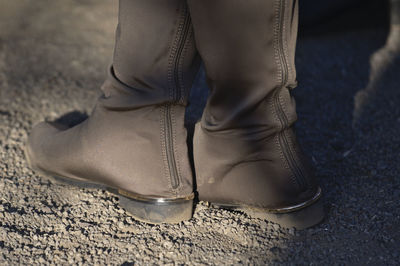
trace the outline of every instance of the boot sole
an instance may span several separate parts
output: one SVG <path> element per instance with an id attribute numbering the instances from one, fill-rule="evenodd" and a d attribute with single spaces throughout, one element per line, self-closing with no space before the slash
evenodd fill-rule
<path id="1" fill-rule="evenodd" d="M 278 209 L 255 208 L 251 206 L 230 204 L 211 203 L 211 206 L 224 209 L 243 212 L 253 218 L 264 219 L 276 223 L 285 228 L 293 228 L 300 230 L 308 228 L 318 224 L 322 221 L 324 217 L 323 202 L 321 198 L 322 193 L 319 187 L 317 192 L 312 199 L 296 205 Z"/>
<path id="2" fill-rule="evenodd" d="M 55 175 L 31 166 L 29 159 L 25 150 L 26 157 L 29 167 L 35 171 L 41 177 L 53 183 L 84 188 L 105 190 L 119 197 L 119 205 L 122 207 L 137 220 L 143 222 L 151 224 L 158 224 L 167 223 L 174 224 L 191 219 L 193 215 L 194 197 L 194 193 L 188 196 L 180 198 L 171 198 L 151 197 L 129 192 L 121 189 L 117 189 L 104 185 L 83 180 L 77 180 Z"/>
<path id="3" fill-rule="evenodd" d="M 100 184 L 74 180 L 63 177 L 45 174 L 42 172 L 41 176 L 45 177 L 54 183 L 66 185 L 70 185 L 82 188 L 93 188 L 105 190 L 119 197 L 119 205 L 124 208 L 129 214 L 139 221 L 151 224 L 156 224 L 169 223 L 174 224 L 191 219 L 193 214 L 193 206 L 194 194 L 188 196 L 183 198 L 165 198 L 149 197 L 125 191 L 120 189 L 116 189 L 109 187 Z"/>

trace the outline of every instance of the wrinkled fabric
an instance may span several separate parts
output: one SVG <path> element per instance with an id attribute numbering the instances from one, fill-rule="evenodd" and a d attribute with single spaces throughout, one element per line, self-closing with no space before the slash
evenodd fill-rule
<path id="1" fill-rule="evenodd" d="M 188 0 L 192 18 L 197 48 L 204 62 L 210 93 L 201 121 L 196 127 L 194 139 L 194 156 L 197 186 L 200 199 L 217 203 L 247 205 L 273 209 L 297 204 L 312 198 L 317 191 L 318 186 L 312 169 L 297 142 L 292 128 L 297 119 L 295 102 L 289 91 L 297 85 L 294 60 L 297 31 L 297 1 L 293 0 Z"/>
<path id="2" fill-rule="evenodd" d="M 110 68 L 109 75 L 102 87 L 103 94 L 99 99 L 93 112 L 87 120 L 72 128 L 67 129 L 44 122 L 34 127 L 28 139 L 27 155 L 32 166 L 49 174 L 78 180 L 104 184 L 108 186 L 144 196 L 167 198 L 185 197 L 193 193 L 193 177 L 189 161 L 186 139 L 187 134 L 184 125 L 184 116 L 188 93 L 199 66 L 199 59 L 194 45 L 193 32 L 185 0 L 120 0 L 119 24 L 116 34 L 116 41 L 113 64 Z M 187 33 L 182 32 L 182 24 L 186 25 Z"/>

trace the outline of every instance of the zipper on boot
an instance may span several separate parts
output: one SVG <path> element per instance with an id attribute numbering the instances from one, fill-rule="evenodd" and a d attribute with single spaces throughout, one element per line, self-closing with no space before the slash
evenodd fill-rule
<path id="1" fill-rule="evenodd" d="M 177 46 L 173 61 L 173 78 L 175 86 L 172 88 L 176 88 L 174 91 L 173 100 L 177 101 L 181 101 L 183 88 L 184 85 L 181 83 L 180 66 L 180 61 L 182 58 L 182 54 L 184 50 L 186 41 L 190 30 L 191 23 L 191 19 L 188 13 L 187 7 L 185 5 L 183 15 L 184 19 L 180 26 L 180 30 L 178 31 Z M 176 162 L 174 151 L 173 126 L 171 115 L 171 109 L 174 107 L 170 104 L 166 104 L 164 107 L 164 114 L 165 140 L 166 156 L 170 177 L 171 185 L 173 189 L 178 188 L 180 184 L 179 175 Z"/>
<path id="2" fill-rule="evenodd" d="M 285 18 L 284 14 L 285 14 L 286 0 L 278 0 L 280 4 L 278 8 L 279 9 L 278 28 L 279 26 L 278 46 L 279 52 L 278 50 L 279 59 L 281 67 L 282 74 L 281 81 L 281 89 L 276 90 L 274 97 L 274 101 L 277 111 L 278 118 L 281 124 L 282 131 L 278 134 L 279 143 L 282 149 L 285 158 L 291 170 L 294 175 L 294 181 L 302 191 L 307 189 L 307 182 L 304 174 L 301 168 L 298 164 L 295 158 L 296 156 L 290 148 L 290 143 L 288 139 L 286 130 L 285 129 L 289 123 L 288 119 L 283 109 L 279 99 L 279 91 L 285 87 L 288 79 L 288 72 L 289 74 L 288 64 L 286 59 L 283 40 L 284 34 L 283 26 Z"/>
<path id="3" fill-rule="evenodd" d="M 184 20 L 182 24 L 181 25 L 181 30 L 179 36 L 178 42 L 178 46 L 175 54 L 173 66 L 174 66 L 174 81 L 176 89 L 174 95 L 174 99 L 179 102 L 181 100 L 183 88 L 183 84 L 181 84 L 180 68 L 180 64 L 181 56 L 184 50 L 185 44 L 190 30 L 191 24 L 191 19 L 188 13 L 187 7 L 184 7 Z"/>
<path id="4" fill-rule="evenodd" d="M 171 117 L 171 110 L 172 106 L 168 104 L 167 103 L 164 107 L 164 121 L 165 133 L 164 131 L 165 141 L 166 157 L 171 181 L 171 185 L 173 189 L 176 189 L 179 185 L 180 184 L 178 172 L 176 164 L 174 151 L 173 130 L 173 125 Z"/>

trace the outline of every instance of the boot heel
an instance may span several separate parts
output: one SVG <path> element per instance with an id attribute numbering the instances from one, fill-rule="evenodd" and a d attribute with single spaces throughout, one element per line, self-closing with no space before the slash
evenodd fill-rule
<path id="1" fill-rule="evenodd" d="M 243 212 L 254 218 L 259 218 L 267 220 L 278 224 L 283 227 L 288 228 L 294 228 L 298 230 L 306 229 L 315 225 L 321 222 L 324 218 L 323 203 L 322 199 L 306 207 L 296 211 L 285 213 L 261 212 L 256 211 L 249 209 L 242 209 Z"/>
<path id="2" fill-rule="evenodd" d="M 287 207 L 279 209 L 271 209 L 257 208 L 249 206 L 223 204 L 211 203 L 212 206 L 225 209 L 243 212 L 253 218 L 264 219 L 278 224 L 283 227 L 288 228 L 294 228 L 299 230 L 308 228 L 313 226 L 321 222 L 324 217 L 323 202 L 321 198 L 322 193 L 319 187 L 317 192 L 312 199 L 294 206 Z"/>
<path id="3" fill-rule="evenodd" d="M 157 198 L 150 198 L 137 195 L 122 190 L 118 190 L 120 205 L 136 219 L 140 221 L 153 224 L 168 223 L 178 223 L 182 221 L 189 220 L 193 214 L 193 204 L 194 194 L 184 198 L 173 199 Z"/>

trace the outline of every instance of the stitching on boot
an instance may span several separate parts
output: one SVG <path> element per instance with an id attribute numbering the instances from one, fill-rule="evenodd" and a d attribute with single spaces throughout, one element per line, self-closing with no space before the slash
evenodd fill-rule
<path id="1" fill-rule="evenodd" d="M 287 115 L 287 110 L 285 106 L 285 102 L 283 98 L 282 97 L 282 93 L 284 93 L 284 91 L 282 91 L 286 88 L 285 87 L 281 87 L 278 92 L 278 100 L 282 109 L 283 113 L 287 118 L 289 122 L 289 119 Z M 282 130 L 284 130 L 290 125 L 282 125 Z"/>
<path id="2" fill-rule="evenodd" d="M 278 49 L 279 41 L 279 2 L 281 0 L 276 0 L 275 3 L 275 11 L 274 28 L 273 33 L 274 31 L 274 46 L 274 56 L 275 62 L 278 67 L 277 84 L 281 84 L 282 83 L 283 75 L 282 67 L 279 62 L 279 53 Z"/>
<path id="3" fill-rule="evenodd" d="M 176 31 L 174 41 L 171 47 L 170 55 L 168 61 L 168 82 L 169 96 L 171 101 L 176 101 L 180 102 L 185 90 L 183 79 L 183 64 L 185 57 L 185 48 L 182 52 L 180 58 L 177 58 L 178 46 L 184 42 L 184 49 L 187 44 L 188 36 L 184 39 L 182 39 L 183 32 L 187 16 L 188 16 L 186 2 L 183 2 L 179 9 L 180 15 L 178 21 L 179 25 Z M 173 105 L 171 105 L 171 114 L 172 138 L 172 142 L 174 157 L 176 165 L 177 175 L 179 186 L 175 189 L 172 187 L 171 178 L 169 173 L 169 169 L 165 147 L 166 144 L 164 142 L 164 150 L 165 154 L 164 159 L 166 171 L 166 174 L 170 188 L 170 191 L 176 195 L 182 190 L 182 182 L 180 162 L 177 151 L 176 134 L 176 122 L 175 109 Z M 181 91 L 180 92 L 180 99 L 176 99 L 177 97 L 177 90 Z M 175 75 L 177 75 L 179 84 L 176 84 Z M 177 68 L 176 67 L 176 62 L 178 63 Z"/>
<path id="4" fill-rule="evenodd" d="M 179 60 L 178 67 L 178 78 L 180 86 L 180 91 L 181 99 L 177 99 L 180 103 L 184 97 L 186 89 L 183 80 L 183 74 L 184 60 L 186 55 L 187 49 L 187 39 L 185 39 L 184 42 L 185 42 L 183 50 L 181 56 L 178 60 Z"/>
<path id="5" fill-rule="evenodd" d="M 300 154 L 301 154 L 299 143 L 296 142 L 296 139 L 295 134 L 293 130 L 289 131 L 291 132 L 287 132 L 287 134 L 288 138 L 291 143 L 290 149 L 294 152 L 295 158 L 295 159 L 298 163 L 298 166 L 303 174 L 304 179 L 306 188 L 304 192 L 303 193 L 311 192 L 309 191 L 312 190 L 312 186 L 310 184 L 312 183 L 308 175 L 306 174 L 307 172 L 304 166 L 305 166 L 304 158 L 303 158 L 297 155 Z"/>
<path id="6" fill-rule="evenodd" d="M 164 176 L 167 181 L 169 187 L 169 191 L 173 194 L 173 190 L 171 181 L 169 175 L 169 169 L 168 164 L 166 151 L 165 134 L 165 118 L 164 120 L 165 115 L 165 111 L 166 105 L 161 105 L 163 106 L 158 107 L 160 111 L 159 110 L 160 118 L 159 116 L 160 132 L 160 139 L 161 147 L 162 155 L 161 153 L 162 160 L 164 163 Z"/>
<path id="7" fill-rule="evenodd" d="M 173 137 L 173 151 L 175 155 L 175 160 L 178 178 L 179 184 L 179 186 L 175 189 L 174 190 L 177 194 L 182 191 L 183 186 L 182 185 L 182 181 L 181 170 L 179 160 L 179 156 L 176 155 L 178 155 L 176 139 L 176 124 L 175 107 L 177 106 L 171 106 L 171 117 Z"/>
<path id="8" fill-rule="evenodd" d="M 279 6 L 278 2 L 280 0 L 275 1 L 275 11 L 274 28 L 273 33 L 274 31 L 274 55 L 275 63 L 278 69 L 277 78 L 277 84 L 283 83 L 282 82 L 282 70 L 279 61 L 279 57 L 278 50 L 277 46 L 279 45 L 279 39 L 278 41 L 279 35 L 278 29 L 279 27 Z M 280 155 L 281 161 L 283 163 L 284 167 L 285 168 L 290 170 L 288 165 L 284 157 L 282 149 L 278 140 L 278 136 L 276 133 L 275 139 L 275 143 L 278 148 L 279 149 L 277 149 Z M 276 122 L 279 122 L 276 111 L 276 107 L 273 99 L 275 96 L 276 91 L 269 101 L 268 107 L 269 106 Z"/>
<path id="9" fill-rule="evenodd" d="M 184 43 L 184 45 L 180 58 L 178 58 L 178 79 L 180 92 L 181 98 L 183 98 L 185 87 L 184 89 L 183 78 L 183 65 L 186 53 L 186 45 L 188 36 L 186 36 L 186 38 L 180 41 Z M 179 101 L 180 103 L 181 99 L 175 99 Z M 186 14 L 185 18 L 185 20 L 188 15 Z M 188 7 L 185 7 L 185 11 L 186 9 Z M 186 13 L 186 11 L 184 12 Z M 178 85 L 177 83 L 176 85 Z"/>
<path id="10" fill-rule="evenodd" d="M 274 55 L 275 63 L 277 67 L 278 71 L 277 78 L 277 82 L 278 86 L 282 86 L 283 80 L 283 66 L 281 66 L 279 58 L 280 32 L 280 4 L 282 0 L 276 0 L 274 4 L 275 11 L 274 24 Z M 289 171 L 290 175 L 290 179 L 296 188 L 298 183 L 295 182 L 296 178 L 285 157 L 283 153 L 283 150 L 279 141 L 279 136 L 280 132 L 275 136 L 275 144 L 277 145 L 280 156 L 281 161 L 284 167 Z M 277 107 L 273 99 L 274 97 L 278 97 L 279 104 L 281 101 L 280 96 L 280 92 L 281 88 L 277 87 L 275 92 L 273 93 L 272 102 L 272 107 L 275 120 L 279 122 L 280 126 L 280 131 L 283 131 L 284 126 L 278 118 L 276 109 Z"/>
<path id="11" fill-rule="evenodd" d="M 282 41 L 282 46 L 284 50 L 283 56 L 285 57 L 287 63 L 288 75 L 287 84 L 284 84 L 285 89 L 290 80 L 291 76 L 291 61 L 289 61 L 288 54 L 288 43 L 287 36 L 286 36 L 288 32 L 287 29 L 287 13 L 288 15 L 287 8 L 287 3 L 285 0 L 283 3 L 285 6 L 285 11 L 283 15 L 282 32 L 283 32 Z"/>
<path id="12" fill-rule="evenodd" d="M 282 46 L 284 50 L 283 56 L 284 56 L 287 63 L 288 75 L 288 83 L 292 72 L 292 67 L 291 65 L 292 61 L 288 57 L 288 43 L 286 33 L 287 35 L 287 13 L 288 15 L 287 7 L 287 3 L 285 0 L 283 3 L 285 6 L 285 13 L 283 14 L 282 33 L 283 33 L 282 40 Z M 301 161 L 298 155 L 299 154 L 294 144 L 295 142 L 291 132 L 290 134 L 286 129 L 283 133 L 286 137 L 288 141 L 288 148 L 293 155 L 295 161 L 301 172 L 303 173 L 304 179 L 306 182 L 306 190 L 309 190 L 308 179 L 304 174 L 305 172 L 304 166 Z M 279 94 L 279 100 L 281 103 L 282 109 L 287 118 L 290 124 L 293 119 L 288 113 L 282 93 L 285 93 L 284 89 L 288 89 L 286 88 L 287 84 L 284 84 L 284 86 L 281 90 Z M 291 92 L 287 91 L 289 98 L 290 100 L 290 93 Z M 288 126 L 290 125 L 285 125 Z"/>
<path id="13" fill-rule="evenodd" d="M 285 13 L 283 14 L 284 18 L 283 20 L 282 31 L 284 35 L 282 38 L 283 44 L 282 42 L 282 46 L 284 50 L 283 56 L 285 57 L 287 63 L 288 75 L 287 84 L 284 84 L 284 88 L 287 88 L 288 84 L 290 84 L 290 81 L 293 75 L 292 72 L 293 71 L 292 60 L 289 60 L 288 42 L 287 33 L 288 33 L 287 26 L 287 18 L 288 14 L 287 9 L 287 3 L 286 1 L 284 2 L 285 8 Z M 285 114 L 289 121 L 293 121 L 293 117 L 289 114 L 288 115 L 287 109 L 283 104 L 282 107 Z M 289 100 L 290 98 L 290 93 L 289 95 Z"/>
<path id="14" fill-rule="evenodd" d="M 283 55 L 287 63 L 288 62 L 287 52 L 288 54 L 287 45 L 287 39 L 285 35 L 287 34 L 286 29 L 286 15 L 287 11 L 280 15 L 283 16 L 282 25 L 279 26 L 282 27 L 282 36 L 278 36 L 278 38 L 281 38 L 282 43 L 281 43 L 283 50 L 282 57 Z M 284 91 L 283 91 L 286 87 L 287 83 L 289 79 L 290 69 L 290 64 L 286 63 L 287 68 L 288 72 L 287 77 L 286 84 L 283 83 L 283 78 L 282 76 L 280 81 L 281 85 L 281 88 L 279 88 L 278 96 L 278 100 L 280 103 L 282 110 L 284 114 L 288 119 L 289 121 L 289 117 L 287 114 L 287 110 L 285 104 L 284 99 L 282 99 L 282 93 L 284 93 Z M 290 125 L 282 125 L 282 130 L 283 130 Z M 286 1 L 282 0 L 279 1 L 284 3 L 282 4 L 286 7 Z M 277 21 L 278 23 L 280 22 L 279 17 Z M 283 68 L 281 65 L 281 68 L 282 72 L 283 72 Z M 278 9 L 279 11 L 280 7 L 279 5 Z M 284 11 L 286 11 L 286 8 L 285 9 Z M 283 73 L 282 74 L 283 77 Z"/>
<path id="15" fill-rule="evenodd" d="M 184 68 L 184 60 L 187 54 L 187 52 L 192 43 L 192 38 L 193 30 L 191 27 L 187 35 L 185 40 L 183 40 L 184 42 L 184 47 L 181 56 L 179 64 L 179 80 L 181 91 L 181 99 L 177 99 L 181 102 L 183 102 L 185 97 L 187 97 L 189 93 L 186 92 L 190 89 L 188 89 L 184 81 L 184 72 L 183 74 Z M 190 28 L 192 24 L 191 19 L 189 16 L 189 21 L 190 26 Z"/>
<path id="16" fill-rule="evenodd" d="M 177 29 L 173 43 L 171 46 L 170 51 L 170 55 L 168 61 L 168 73 L 167 75 L 168 79 L 168 83 L 169 97 L 172 102 L 174 99 L 175 89 L 177 85 L 174 81 L 174 68 L 173 63 L 175 59 L 177 52 L 177 48 L 179 44 L 180 37 L 182 33 L 183 28 L 185 19 L 185 14 L 186 12 L 182 12 L 182 10 L 184 11 L 185 6 L 185 3 L 183 3 L 183 7 L 184 8 L 180 7 L 179 12 L 180 13 L 178 29 Z"/>

